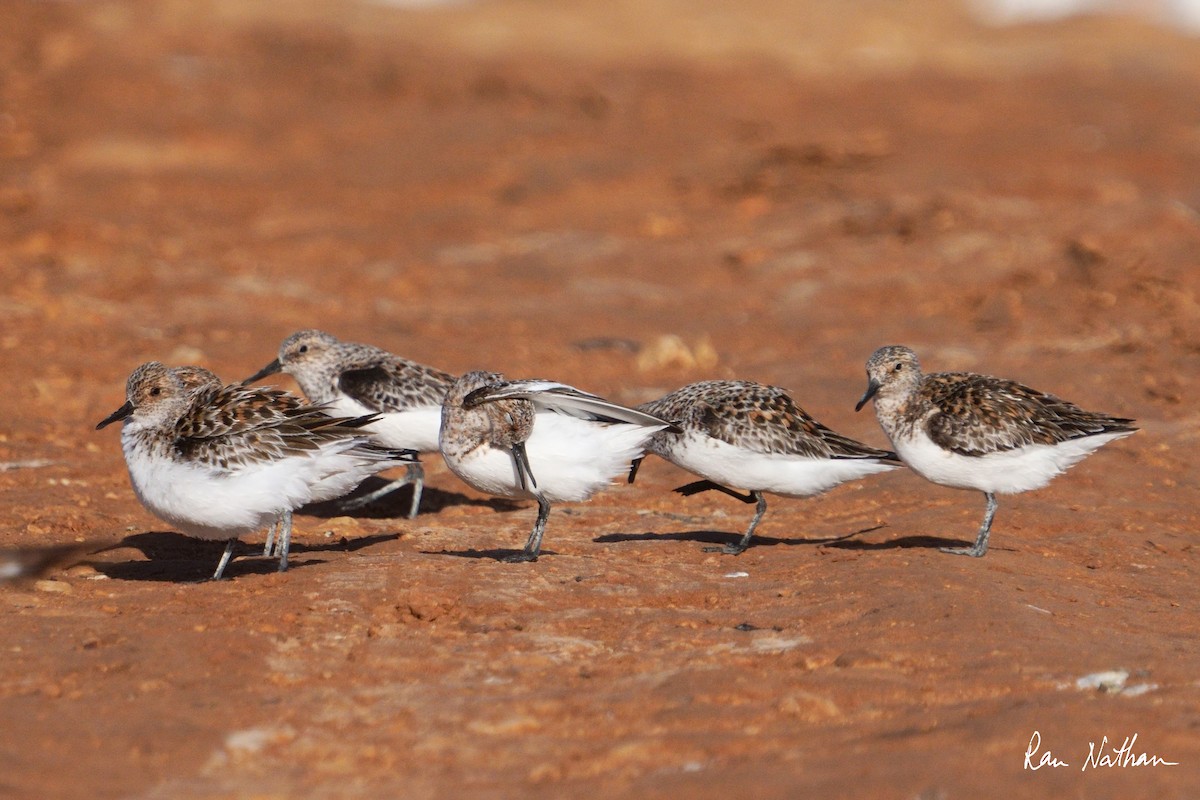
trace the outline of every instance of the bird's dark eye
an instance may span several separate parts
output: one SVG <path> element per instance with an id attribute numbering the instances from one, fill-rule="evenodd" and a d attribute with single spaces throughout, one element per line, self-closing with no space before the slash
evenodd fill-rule
<path id="1" fill-rule="evenodd" d="M 302 354 L 306 353 L 308 350 L 308 346 L 306 345 L 302 345 L 298 348 L 298 352 Z"/>
<path id="2" fill-rule="evenodd" d="M 155 397 L 160 396 L 162 391 L 160 387 L 152 387 L 149 392 L 150 396 Z"/>
<path id="3" fill-rule="evenodd" d="M 896 363 L 894 367 L 894 371 L 898 372 L 902 370 L 904 364 L 900 363 Z"/>

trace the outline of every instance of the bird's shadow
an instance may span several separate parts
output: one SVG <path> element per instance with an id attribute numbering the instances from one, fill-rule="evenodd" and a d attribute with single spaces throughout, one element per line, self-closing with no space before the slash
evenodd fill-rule
<path id="1" fill-rule="evenodd" d="M 710 530 L 698 530 L 661 533 L 650 532 L 640 533 L 618 533 L 601 535 L 592 540 L 598 543 L 609 543 L 635 541 L 687 541 L 718 545 L 734 545 L 742 538 L 742 534 Z M 854 537 L 884 528 L 886 525 L 877 525 L 837 536 L 816 538 L 777 538 L 755 534 L 751 542 L 751 548 L 769 546 L 793 546 L 806 545 L 847 546 L 848 541 Z"/>
<path id="2" fill-rule="evenodd" d="M 91 560 L 86 562 L 98 572 L 112 579 L 163 582 L 202 582 L 210 579 L 225 546 L 224 542 L 199 540 L 179 533 L 154 531 L 130 535 L 99 552 L 131 548 L 139 551 L 147 559 L 112 562 Z M 323 559 L 293 560 L 298 554 L 326 552 L 352 552 L 386 541 L 398 539 L 400 534 L 379 534 L 348 539 L 344 538 L 318 544 L 305 544 L 293 541 L 290 547 L 289 571 L 323 563 Z M 263 556 L 263 544 L 239 542 L 235 547 L 233 558 L 225 570 L 225 578 L 256 574 L 263 575 L 278 571 L 278 558 Z"/>
<path id="3" fill-rule="evenodd" d="M 521 548 L 510 549 L 498 548 L 483 550 L 474 549 L 454 550 L 445 549 L 437 550 L 423 550 L 422 553 L 428 555 L 437 555 L 480 560 L 489 559 L 501 562 L 522 552 Z M 554 550 L 542 549 L 538 557 L 558 555 Z M 532 563 L 530 562 L 509 562 L 513 563 Z"/>
<path id="4" fill-rule="evenodd" d="M 973 541 L 967 541 L 942 537 L 923 535 L 913 535 L 877 542 L 853 541 L 838 541 L 828 544 L 830 548 L 864 551 L 919 548 L 928 549 L 939 549 L 945 547 L 961 547 L 973 545 Z"/>
<path id="5" fill-rule="evenodd" d="M 897 549 L 910 549 L 915 548 L 940 550 L 944 548 L 954 548 L 958 549 L 970 547 L 974 544 L 974 540 L 953 539 L 944 537 L 925 535 L 913 535 L 880 542 L 855 542 L 851 541 L 834 543 L 830 547 L 849 550 L 869 551 Z M 1003 550 L 1013 551 L 1013 548 L 992 545 L 988 551 Z"/>
<path id="6" fill-rule="evenodd" d="M 414 489 L 412 485 L 401 486 L 361 507 L 347 508 L 346 503 L 385 486 L 389 482 L 374 476 L 365 481 L 351 493 L 337 499 L 303 506 L 297 513 L 326 519 L 343 516 L 368 519 L 391 519 L 408 517 Z M 524 506 L 509 500 L 498 498 L 476 498 L 461 493 L 442 490 L 426 486 L 423 491 L 418 511 L 418 516 L 437 512 L 449 507 L 466 506 L 487 507 L 499 512 L 515 510 Z"/>

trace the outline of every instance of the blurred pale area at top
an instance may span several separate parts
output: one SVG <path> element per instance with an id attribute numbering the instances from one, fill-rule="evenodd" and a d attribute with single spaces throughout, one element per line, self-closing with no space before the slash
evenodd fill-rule
<path id="1" fill-rule="evenodd" d="M 993 24 L 1013 24 L 1056 20 L 1078 15 L 1097 14 L 1131 16 L 1175 27 L 1191 33 L 1200 33 L 1200 0 L 964 0 L 967 6 L 982 21 Z M 474 0 L 372 0 L 378 4 L 413 9 L 469 4 Z"/>
<path id="2" fill-rule="evenodd" d="M 1194 33 L 1200 32 L 1200 0 L 969 0 L 969 7 L 985 21 L 999 24 L 1056 20 L 1082 14 L 1107 14 L 1133 16 L 1179 28 Z"/>

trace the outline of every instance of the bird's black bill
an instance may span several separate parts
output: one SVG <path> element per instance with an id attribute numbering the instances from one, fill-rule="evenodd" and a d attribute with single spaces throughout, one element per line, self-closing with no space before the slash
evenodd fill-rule
<path id="1" fill-rule="evenodd" d="M 875 396 L 880 387 L 879 383 L 873 380 L 870 380 L 867 389 L 862 397 L 855 406 L 855 412 L 861 411 L 862 407 Z"/>
<path id="2" fill-rule="evenodd" d="M 243 386 L 248 385 L 265 377 L 281 372 L 281 365 L 279 360 L 275 359 L 253 375 L 245 379 L 241 383 Z"/>
<path id="3" fill-rule="evenodd" d="M 464 398 L 462 404 L 464 408 L 469 409 L 474 408 L 489 400 L 488 394 L 496 387 L 488 385 L 476 389 L 468 393 Z"/>
<path id="4" fill-rule="evenodd" d="M 531 491 L 537 489 L 537 484 L 531 469 L 524 442 L 518 442 L 513 444 L 511 449 L 515 460 L 522 490 L 527 491 Z"/>
<path id="5" fill-rule="evenodd" d="M 127 401 L 126 403 L 96 425 L 96 430 L 102 429 L 112 423 L 126 418 L 132 414 L 134 410 L 133 404 Z"/>

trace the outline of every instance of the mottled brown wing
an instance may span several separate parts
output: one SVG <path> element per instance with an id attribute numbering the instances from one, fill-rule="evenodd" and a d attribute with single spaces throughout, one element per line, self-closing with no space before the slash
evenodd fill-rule
<path id="1" fill-rule="evenodd" d="M 1071 403 L 1012 381 L 988 376 L 965 373 L 940 373 L 927 376 L 921 390 L 937 410 L 925 422 L 926 432 L 938 446 L 963 455 L 979 456 L 1035 444 L 1052 445 L 1072 439 L 1108 432 L 1133 430 L 1132 420 L 1085 411 Z"/>
<path id="2" fill-rule="evenodd" d="M 303 415 L 313 409 L 298 397 L 282 390 L 236 385 L 206 387 L 195 395 L 189 410 L 176 424 L 175 433 L 178 438 L 198 439 L 215 438 L 272 426 L 293 417 Z"/>
<path id="3" fill-rule="evenodd" d="M 419 407 L 440 406 L 448 389 L 454 380 L 453 376 L 427 366 L 393 358 L 387 358 L 371 364 L 344 370 L 338 380 L 339 387 L 343 393 L 373 411 L 382 413 L 403 411 Z"/>
<path id="4" fill-rule="evenodd" d="M 309 406 L 286 392 L 235 385 L 207 390 L 197 395 L 191 413 L 184 416 L 176 427 L 174 445 L 181 455 L 191 460 L 225 470 L 235 470 L 244 466 L 278 460 L 284 457 L 313 451 L 335 440 L 363 436 L 357 429 L 376 417 L 338 418 L 329 416 L 319 407 Z"/>
<path id="5" fill-rule="evenodd" d="M 815 458 L 894 458 L 894 454 L 873 448 L 834 432 L 818 422 L 793 401 L 786 391 L 778 387 L 755 384 L 731 385 L 727 391 L 710 392 L 692 406 L 693 424 L 714 438 L 761 453 L 797 455 Z"/>

